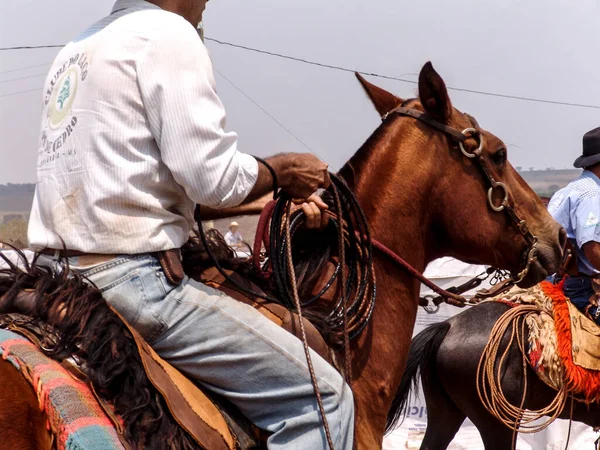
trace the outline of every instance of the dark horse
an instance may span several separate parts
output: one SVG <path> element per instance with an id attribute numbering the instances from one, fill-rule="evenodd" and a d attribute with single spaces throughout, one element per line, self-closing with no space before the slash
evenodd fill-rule
<path id="1" fill-rule="evenodd" d="M 489 302 L 474 307 L 443 322 L 430 326 L 413 339 L 406 368 L 391 411 L 388 417 L 388 431 L 395 426 L 407 405 L 411 390 L 415 388 L 420 373 L 427 410 L 427 428 L 421 450 L 446 450 L 467 416 L 480 432 L 486 450 L 503 450 L 513 448 L 513 430 L 504 425 L 485 408 L 480 399 L 476 387 L 476 379 L 479 362 L 492 330 L 498 320 L 510 307 L 500 302 Z M 556 392 L 543 383 L 527 364 L 525 376 L 523 366 L 523 356 L 517 341 L 511 344 L 502 373 L 502 390 L 512 405 L 519 407 L 523 399 L 525 384 L 527 388 L 523 408 L 534 411 L 547 407 L 556 396 Z M 588 405 L 574 401 L 572 415 L 570 400 L 559 417 L 565 419 L 571 419 L 595 427 L 600 426 L 600 405 L 596 403 Z M 508 329 L 503 339 L 506 345 L 509 335 Z"/>
<path id="2" fill-rule="evenodd" d="M 552 219 L 537 196 L 508 162 L 506 146 L 499 138 L 479 127 L 474 119 L 453 107 L 443 80 L 428 62 L 419 75 L 419 98 L 405 101 L 361 79 L 363 86 L 384 121 L 339 173 L 349 184 L 364 211 L 373 237 L 397 254 L 402 256 L 417 270 L 422 272 L 430 261 L 445 255 L 502 268 L 517 273 L 523 269 L 523 257 L 531 246 L 523 238 L 522 232 L 504 212 L 494 211 L 489 205 L 503 202 L 503 193 L 496 189 L 489 193 L 490 182 L 476 162 L 464 153 L 472 154 L 481 145 L 481 156 L 490 168 L 490 175 L 506 185 L 506 200 L 528 224 L 531 231 L 537 238 L 538 257 L 532 262 L 527 276 L 520 285 L 532 285 L 555 271 L 561 257 L 564 237 L 559 226 Z M 385 255 L 375 252 L 374 262 L 378 285 L 377 303 L 369 323 L 359 336 L 351 342 L 353 384 L 356 406 L 356 440 L 358 450 L 381 449 L 388 415 L 405 366 L 418 306 L 419 284 L 409 273 Z M 459 136 L 462 130 L 474 129 L 464 143 L 463 153 L 456 139 L 437 127 L 391 111 L 402 105 L 424 114 L 439 125 L 456 131 Z M 32 431 L 12 429 L 10 424 L 0 423 L 3 433 L 27 433 Z M 0 383 L 0 405 L 5 408 L 3 400 L 7 387 Z M 0 371 L 10 369 L 0 366 Z"/>

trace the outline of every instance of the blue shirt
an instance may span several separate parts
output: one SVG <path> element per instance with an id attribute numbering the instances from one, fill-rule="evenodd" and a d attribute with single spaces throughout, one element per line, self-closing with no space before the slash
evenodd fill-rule
<path id="1" fill-rule="evenodd" d="M 600 178 L 590 171 L 584 170 L 580 176 L 562 189 L 555 193 L 550 202 L 548 208 L 549 212 L 557 222 L 565 228 L 569 238 L 576 242 L 579 271 L 588 275 L 595 275 L 600 273 L 589 261 L 585 256 L 582 250 L 583 245 L 591 241 L 600 242 Z"/>

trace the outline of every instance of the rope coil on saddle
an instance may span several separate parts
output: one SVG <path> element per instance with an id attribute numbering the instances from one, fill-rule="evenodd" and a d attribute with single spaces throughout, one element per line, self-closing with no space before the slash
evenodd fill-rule
<path id="1" fill-rule="evenodd" d="M 559 390 L 553 400 L 548 406 L 534 411 L 524 410 L 523 406 L 527 395 L 527 365 L 528 365 L 524 343 L 526 339 L 525 326 L 525 316 L 540 310 L 536 305 L 520 305 L 509 310 L 500 317 L 493 328 L 488 342 L 480 358 L 477 370 L 476 384 L 478 395 L 483 405 L 491 414 L 516 433 L 536 433 L 545 429 L 561 414 L 566 405 L 569 395 L 566 384 Z M 523 393 L 520 406 L 513 405 L 505 396 L 502 387 L 503 368 L 511 347 L 515 340 L 522 355 L 523 375 L 524 382 Z M 542 416 L 551 416 L 542 423 L 536 423 Z M 509 332 L 509 340 L 503 344 L 504 337 Z"/>

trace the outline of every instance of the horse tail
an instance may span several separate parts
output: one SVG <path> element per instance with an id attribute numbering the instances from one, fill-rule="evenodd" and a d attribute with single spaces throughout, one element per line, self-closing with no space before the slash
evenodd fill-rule
<path id="1" fill-rule="evenodd" d="M 420 374 L 431 368 L 442 342 L 450 328 L 449 322 L 446 321 L 431 325 L 414 337 L 411 344 L 406 367 L 404 373 L 388 414 L 385 432 L 388 433 L 394 429 L 400 420 L 406 416 L 408 405 L 412 392 L 418 388 L 418 378 Z"/>

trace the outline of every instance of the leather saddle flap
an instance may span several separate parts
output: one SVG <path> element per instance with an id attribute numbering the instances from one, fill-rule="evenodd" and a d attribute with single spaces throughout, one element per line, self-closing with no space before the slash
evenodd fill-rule
<path id="1" fill-rule="evenodd" d="M 194 384 L 174 367 L 160 357 L 134 328 L 129 325 L 117 311 L 113 309 L 129 329 L 136 343 L 147 375 L 150 381 L 162 395 L 171 413 L 180 426 L 186 430 L 201 446 L 208 450 L 232 450 L 236 448 L 236 442 L 222 414 L 209 398 Z"/>
<path id="2" fill-rule="evenodd" d="M 578 310 L 571 302 L 567 302 L 571 319 L 572 348 L 573 362 L 577 365 L 591 370 L 600 371 L 600 327 Z"/>

